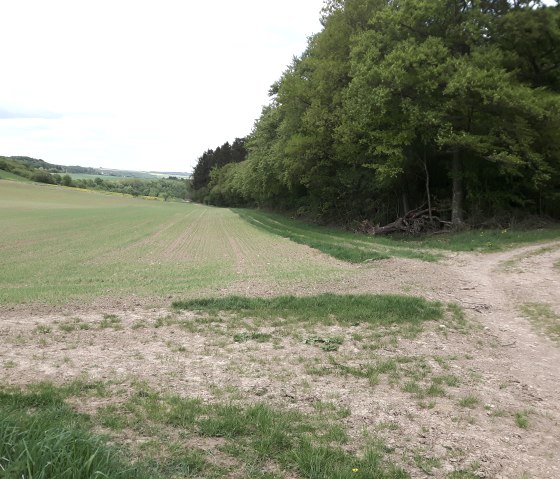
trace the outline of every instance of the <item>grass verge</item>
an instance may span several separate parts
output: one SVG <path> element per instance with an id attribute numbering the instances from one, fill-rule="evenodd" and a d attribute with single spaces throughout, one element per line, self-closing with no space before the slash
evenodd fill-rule
<path id="1" fill-rule="evenodd" d="M 252 210 L 242 209 L 235 209 L 238 215 L 251 224 L 266 231 L 289 239 L 297 243 L 309 246 L 341 260 L 355 263 L 397 257 L 413 258 L 428 261 L 436 261 L 441 256 L 436 253 L 419 250 L 415 245 L 401 244 L 388 238 L 374 238 L 363 235 L 330 228 L 312 225 L 275 214 Z"/>
<path id="2" fill-rule="evenodd" d="M 413 258 L 428 261 L 436 261 L 442 256 L 433 250 L 466 251 L 494 252 L 533 242 L 559 240 L 560 236 L 560 227 L 556 227 L 527 230 L 508 229 L 504 230 L 472 230 L 428 236 L 395 235 L 390 237 L 373 237 L 310 224 L 276 214 L 246 209 L 236 209 L 237 214 L 250 223 L 269 232 L 288 238 L 292 241 L 312 247 L 341 260 L 358 263 L 363 261 L 398 257 Z"/>

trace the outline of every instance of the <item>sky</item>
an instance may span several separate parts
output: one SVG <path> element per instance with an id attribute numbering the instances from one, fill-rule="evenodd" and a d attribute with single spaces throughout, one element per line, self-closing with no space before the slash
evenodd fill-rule
<path id="1" fill-rule="evenodd" d="M 309 36 L 322 28 L 319 21 L 323 0 L 220 0 L 191 2 L 186 0 L 98 0 L 91 2 L 76 0 L 20 0 L 0 2 L 0 55 L 2 70 L 0 77 L 0 156 L 29 156 L 57 164 L 140 170 L 190 172 L 204 151 L 249 134 L 264 105 L 268 103 L 268 90 L 296 56 L 304 51 Z"/>

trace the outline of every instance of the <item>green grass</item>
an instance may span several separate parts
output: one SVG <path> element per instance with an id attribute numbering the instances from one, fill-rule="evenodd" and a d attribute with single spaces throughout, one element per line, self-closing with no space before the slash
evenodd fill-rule
<path id="1" fill-rule="evenodd" d="M 64 400 L 70 397 L 85 402 L 89 398 L 107 394 L 106 390 L 98 390 L 98 384 L 73 383 L 58 388 L 48 384 L 33 386 L 29 390 L 0 389 L 0 463 L 5 477 L 68 478 L 91 478 L 95 477 L 132 478 L 203 477 L 207 478 L 240 477 L 280 478 L 288 475 L 312 479 L 349 478 L 406 479 L 408 474 L 384 460 L 384 446 L 378 441 L 368 441 L 355 452 L 348 452 L 344 446 L 349 440 L 341 422 L 349 413 L 332 405 L 315 408 L 314 412 L 306 414 L 265 404 L 210 403 L 197 399 L 157 393 L 140 384 L 127 394 L 89 416 L 76 413 Z M 184 445 L 190 442 L 195 444 L 205 438 L 216 438 L 215 447 L 209 445 L 201 449 Z M 122 447 L 122 439 L 132 437 L 142 438 L 133 450 Z M 107 437 L 95 436 L 90 430 L 101 427 L 111 432 Z M 124 455 L 138 459 L 133 463 L 125 461 Z"/>
<path id="2" fill-rule="evenodd" d="M 273 213 L 244 209 L 236 209 L 237 213 L 248 222 L 265 230 L 301 244 L 307 245 L 344 261 L 357 262 L 395 257 L 415 258 L 434 262 L 442 256 L 434 250 L 493 252 L 524 244 L 542 241 L 556 240 L 560 239 L 560 227 L 529 230 L 474 230 L 428 236 L 395 235 L 390 237 L 374 237 L 310 224 Z"/>
<path id="3" fill-rule="evenodd" d="M 467 395 L 458 402 L 459 406 L 472 409 L 476 407 L 480 402 L 480 401 L 477 396 L 471 395 Z"/>
<path id="4" fill-rule="evenodd" d="M 440 303 L 430 302 L 422 298 L 393 295 L 345 295 L 324 294 L 315 296 L 283 296 L 271 298 L 254 298 L 238 296 L 230 296 L 222 298 L 203 298 L 174 302 L 173 307 L 178 309 L 208 312 L 214 314 L 224 311 L 236 316 L 267 318 L 282 318 L 292 322 L 357 324 L 364 323 L 379 325 L 410 323 L 420 323 L 424 321 L 441 319 L 443 315 L 443 307 Z"/>
<path id="5" fill-rule="evenodd" d="M 126 462 L 119 451 L 113 446 L 109 446 L 105 440 L 90 433 L 87 418 L 74 412 L 64 403 L 62 394 L 55 389 L 46 387 L 36 392 L 27 393 L 18 391 L 0 392 L 0 477 L 17 478 L 24 477 L 42 479 L 52 478 L 63 479 L 89 479 L 94 477 L 129 478 L 146 478 L 151 477 L 134 465 Z"/>
<path id="6" fill-rule="evenodd" d="M 524 230 L 509 229 L 505 230 L 480 230 L 476 229 L 459 232 L 442 234 L 433 236 L 405 237 L 396 237 L 395 241 L 405 242 L 412 247 L 437 249 L 453 251 L 476 251 L 486 253 L 502 251 L 526 244 L 549 241 L 560 240 L 560 226 L 555 227 Z"/>
<path id="7" fill-rule="evenodd" d="M 0 169 L 0 180 L 11 180 L 21 182 L 29 182 L 31 181 L 27 178 L 23 177 L 10 172 Z M 0 185 L 1 189 L 2 185 Z"/>
<path id="8" fill-rule="evenodd" d="M 199 295 L 250 280 L 271 288 L 340 278 L 349 272 L 303 252 L 300 246 L 251 226 L 229 210 L 184 203 L 151 201 L 39 184 L 1 181 L 0 190 L 0 305 L 36 302 L 46 303 L 87 302 L 99 297 L 130 298 L 134 295 L 141 298 L 162 298 L 180 294 Z"/>
<path id="9" fill-rule="evenodd" d="M 522 313 L 534 324 L 536 328 L 543 332 L 552 339 L 560 343 L 560 316 L 554 312 L 548 304 L 532 303 L 522 304 L 521 309 Z"/>
<path id="10" fill-rule="evenodd" d="M 319 250 L 340 260 L 356 263 L 389 258 L 394 256 L 399 257 L 420 259 L 428 261 L 436 261 L 440 256 L 436 253 L 421 250 L 414 245 L 402 244 L 388 238 L 374 238 L 359 234 L 308 224 L 298 220 L 294 220 L 277 214 L 245 209 L 235 209 L 239 216 L 251 224 L 271 233 L 287 238 L 297 243 L 306 245 Z"/>

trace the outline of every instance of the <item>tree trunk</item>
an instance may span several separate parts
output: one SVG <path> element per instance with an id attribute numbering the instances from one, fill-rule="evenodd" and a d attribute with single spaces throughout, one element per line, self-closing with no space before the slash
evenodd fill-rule
<path id="1" fill-rule="evenodd" d="M 459 149 L 455 148 L 453 152 L 451 177 L 452 175 L 452 216 L 451 221 L 454 227 L 461 227 L 464 221 L 463 214 L 463 165 L 460 156 Z"/>
<path id="2" fill-rule="evenodd" d="M 425 173 L 425 184 L 427 199 L 429 218 L 431 222 L 433 218 L 432 211 L 431 199 L 430 186 L 430 180 L 429 171 L 427 166 L 427 162 L 425 150 L 424 148 L 423 164 Z"/>
<path id="3" fill-rule="evenodd" d="M 406 192 L 403 192 L 402 195 L 402 201 L 403 205 L 404 215 L 408 214 L 408 213 L 410 210 L 408 201 L 408 197 Z"/>

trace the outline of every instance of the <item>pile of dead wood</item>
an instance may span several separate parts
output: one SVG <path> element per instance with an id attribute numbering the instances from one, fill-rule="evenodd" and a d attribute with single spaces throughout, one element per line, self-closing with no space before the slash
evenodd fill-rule
<path id="1" fill-rule="evenodd" d="M 361 222 L 358 228 L 360 232 L 372 235 L 384 235 L 394 233 L 416 234 L 427 233 L 432 233 L 447 230 L 451 227 L 451 222 L 442 219 L 435 214 L 439 211 L 434 208 L 429 209 L 423 206 L 417 209 L 411 210 L 403 216 L 389 224 L 382 226 L 373 224 L 367 220 Z"/>

